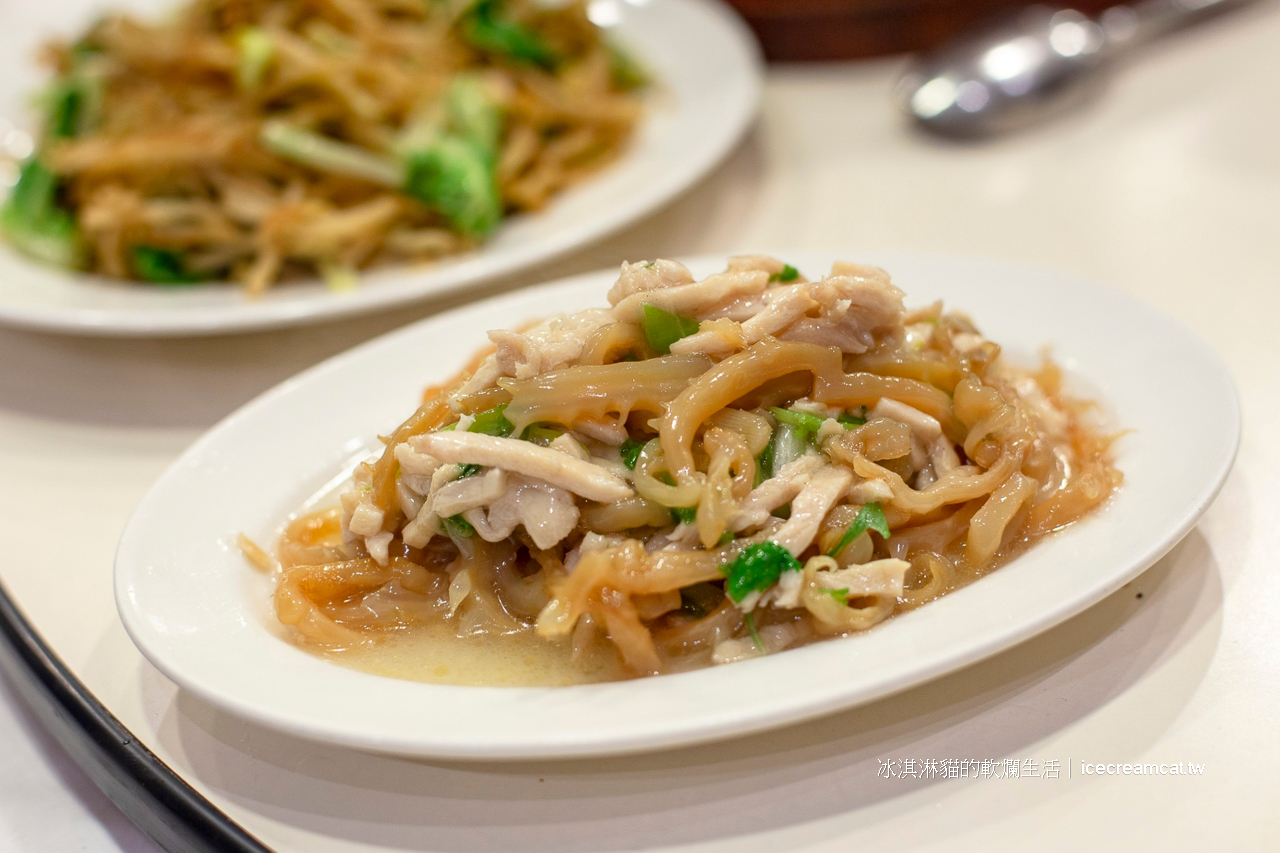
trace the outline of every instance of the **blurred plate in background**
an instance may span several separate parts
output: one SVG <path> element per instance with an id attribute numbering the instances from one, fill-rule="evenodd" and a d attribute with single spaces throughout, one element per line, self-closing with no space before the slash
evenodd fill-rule
<path id="1" fill-rule="evenodd" d="M 510 218 L 480 249 L 427 266 L 379 268 L 362 275 L 359 288 L 337 293 L 318 281 L 282 283 L 257 300 L 247 298 L 239 286 L 224 283 L 162 288 L 67 272 L 30 261 L 0 243 L 0 322 L 76 334 L 143 336 L 201 335 L 284 326 L 354 315 L 453 291 L 547 261 L 615 231 L 653 211 L 696 182 L 724 158 L 755 116 L 762 81 L 758 47 L 741 20 L 721 4 L 704 0 L 594 0 L 591 14 L 642 60 L 657 80 L 635 139 L 618 162 L 561 194 L 540 212 Z M 32 95 L 44 80 L 34 62 L 40 45 L 51 37 L 68 36 L 86 27 L 104 5 L 94 0 L 5 5 L 0 9 L 0 135 L 5 121 L 25 127 Z M 154 15 L 174 6 L 173 0 L 124 0 L 110 5 Z"/>

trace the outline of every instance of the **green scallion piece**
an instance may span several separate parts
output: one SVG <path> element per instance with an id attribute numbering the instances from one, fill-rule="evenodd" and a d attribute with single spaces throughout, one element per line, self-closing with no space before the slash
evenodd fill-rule
<path id="1" fill-rule="evenodd" d="M 669 354 L 671 345 L 681 339 L 697 332 L 700 324 L 696 320 L 673 314 L 653 305 L 645 304 L 643 308 L 642 331 L 650 347 L 660 354 Z"/>
<path id="2" fill-rule="evenodd" d="M 879 533 L 884 539 L 889 539 L 891 534 L 881 505 L 877 502 L 872 502 L 863 506 L 845 534 L 833 549 L 829 552 L 829 556 L 836 557 L 843 549 L 868 530 L 873 530 Z"/>
<path id="3" fill-rule="evenodd" d="M 818 591 L 828 595 L 844 606 L 848 606 L 849 590 L 845 588 L 834 589 L 822 587 L 818 587 Z"/>
<path id="4" fill-rule="evenodd" d="M 510 436 L 515 427 L 504 415 L 507 404 L 502 404 L 489 410 L 477 414 L 472 423 L 467 429 L 468 432 L 478 433 L 502 437 Z"/>
<path id="5" fill-rule="evenodd" d="M 448 535 L 460 538 L 469 538 L 475 535 L 475 528 L 460 514 L 443 519 L 443 524 Z"/>
<path id="6" fill-rule="evenodd" d="M 781 272 L 772 274 L 769 279 L 769 282 L 788 282 L 795 281 L 799 276 L 799 271 L 793 266 L 786 264 Z"/>
<path id="7" fill-rule="evenodd" d="M 753 613 L 746 613 L 744 616 L 744 622 L 754 645 L 758 652 L 762 654 L 766 654 L 766 649 L 755 624 Z"/>
<path id="8" fill-rule="evenodd" d="M 821 417 L 806 412 L 784 409 L 777 407 L 770 407 L 770 411 L 779 422 L 807 433 L 816 433 L 824 421 Z"/>
<path id="9" fill-rule="evenodd" d="M 677 523 L 682 523 L 691 524 L 696 520 L 697 512 L 697 507 L 678 507 L 669 509 L 672 517 Z"/>
<path id="10" fill-rule="evenodd" d="M 645 445 L 645 442 L 639 441 L 628 437 L 619 448 L 623 463 L 629 470 L 634 470 L 639 456 Z"/>

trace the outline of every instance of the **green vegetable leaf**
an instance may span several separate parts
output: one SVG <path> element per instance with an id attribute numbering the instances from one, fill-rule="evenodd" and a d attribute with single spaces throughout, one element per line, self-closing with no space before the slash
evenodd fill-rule
<path id="1" fill-rule="evenodd" d="M 58 204 L 59 178 L 33 156 L 22 165 L 18 179 L 0 211 L 0 232 L 20 252 L 45 263 L 70 268 L 81 266 L 83 262 L 83 249 L 73 215 Z"/>
<path id="2" fill-rule="evenodd" d="M 475 528 L 460 514 L 443 519 L 443 524 L 447 534 L 461 538 L 467 538 L 472 537 L 475 533 Z"/>
<path id="3" fill-rule="evenodd" d="M 863 425 L 867 422 L 866 418 L 845 413 L 838 416 L 837 421 L 845 426 L 849 429 Z"/>
<path id="4" fill-rule="evenodd" d="M 510 436 L 514 429 L 514 425 L 504 415 L 507 404 L 502 404 L 493 408 L 477 414 L 472 424 L 467 428 L 468 432 L 478 433 L 502 437 Z"/>
<path id="5" fill-rule="evenodd" d="M 755 624 L 753 613 L 746 613 L 744 616 L 744 621 L 754 645 L 758 652 L 762 654 L 766 653 L 766 649 Z"/>
<path id="6" fill-rule="evenodd" d="M 807 433 L 816 433 L 824 421 L 821 417 L 805 412 L 784 409 L 777 407 L 771 407 L 770 411 L 779 422 Z"/>
<path id="7" fill-rule="evenodd" d="M 769 282 L 788 282 L 795 281 L 799 276 L 799 271 L 792 265 L 786 264 L 781 272 L 775 273 L 770 276 Z"/>
<path id="8" fill-rule="evenodd" d="M 536 66 L 549 71 L 554 70 L 560 62 L 560 55 L 538 32 L 523 24 L 502 15 L 501 3 L 496 0 L 480 0 L 461 21 L 461 31 L 463 38 L 477 50 Z"/>
<path id="9" fill-rule="evenodd" d="M 459 474 L 457 480 L 463 479 L 474 475 L 481 470 L 481 466 L 473 463 L 464 463 L 459 466 Z"/>
<path id="10" fill-rule="evenodd" d="M 653 305 L 645 304 L 643 308 L 642 331 L 650 347 L 661 354 L 669 354 L 671 345 L 681 339 L 697 332 L 700 324 L 695 320 L 670 313 Z"/>
<path id="11" fill-rule="evenodd" d="M 629 438 L 624 441 L 620 447 L 620 451 L 623 463 L 629 470 L 634 470 L 639 456 L 645 445 L 645 442 Z"/>
<path id="12" fill-rule="evenodd" d="M 409 154 L 405 192 L 439 211 L 455 229 L 466 235 L 482 237 L 490 233 L 501 220 L 503 208 L 490 156 L 471 140 L 443 133 L 424 148 Z"/>
<path id="13" fill-rule="evenodd" d="M 135 273 L 141 280 L 160 284 L 186 284 L 198 282 L 210 278 L 208 274 L 193 271 L 188 268 L 181 252 L 142 245 L 135 245 L 131 251 L 132 266 Z"/>
<path id="14" fill-rule="evenodd" d="M 863 506 L 845 534 L 833 549 L 829 552 L 829 556 L 834 557 L 867 530 L 873 530 L 879 533 L 884 539 L 889 539 L 891 535 L 882 507 L 878 502 L 872 502 Z"/>
<path id="15" fill-rule="evenodd" d="M 801 564 L 782 546 L 769 540 L 746 547 L 731 563 L 720 567 L 720 571 L 726 578 L 725 591 L 735 603 L 739 603 L 751 593 L 765 590 L 776 582 L 784 571 L 801 570 Z"/>

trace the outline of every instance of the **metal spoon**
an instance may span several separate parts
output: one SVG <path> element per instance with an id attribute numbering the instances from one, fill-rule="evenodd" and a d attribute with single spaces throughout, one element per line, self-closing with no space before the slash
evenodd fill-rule
<path id="1" fill-rule="evenodd" d="M 1089 95 L 1103 76 L 1099 72 L 1125 50 L 1180 27 L 1212 10 L 1240 4 L 1246 0 L 1146 0 L 1135 5 L 1111 7 L 1096 21 L 1070 8 L 1034 6 L 984 26 L 914 61 L 895 88 L 903 109 L 928 129 L 952 136 L 980 136 L 1024 126 L 1072 107 Z"/>

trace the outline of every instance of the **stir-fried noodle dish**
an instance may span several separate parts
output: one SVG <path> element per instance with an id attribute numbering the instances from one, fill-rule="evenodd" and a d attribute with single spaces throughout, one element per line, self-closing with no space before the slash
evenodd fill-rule
<path id="1" fill-rule="evenodd" d="M 355 649 L 422 626 L 443 626 L 477 645 L 497 636 L 520 635 L 568 656 L 613 655 L 620 675 L 657 674 L 770 654 L 822 638 L 862 631 L 956 589 L 1101 505 L 1121 480 L 1091 404 L 1064 394 L 1062 373 L 1048 360 L 1031 369 L 1009 364 L 966 316 L 933 305 L 906 311 L 902 293 L 879 268 L 841 262 L 816 282 L 772 257 L 744 256 L 700 282 L 673 260 L 625 264 L 605 307 L 552 318 L 521 331 L 491 331 L 492 346 L 455 380 L 429 390 L 421 407 L 389 435 L 381 457 L 359 466 L 338 505 L 306 513 L 287 526 L 274 559 L 246 542 L 255 561 L 278 570 L 274 612 L 306 646 L 330 650 Z"/>
<path id="2" fill-rule="evenodd" d="M 639 65 L 588 20 L 584 2 L 550 5 L 524 0 L 197 0 L 162 21 L 147 24 L 121 14 L 104 17 L 77 40 L 45 51 L 58 76 L 42 97 L 44 130 L 0 214 L 0 232 L 13 247 L 47 263 L 145 282 L 175 284 L 211 279 L 235 279 L 257 294 L 281 278 L 321 274 L 334 288 L 352 285 L 357 269 L 383 263 L 426 261 L 476 246 L 510 213 L 537 209 L 558 191 L 616 157 L 641 114 L 636 91 L 646 83 Z"/>

